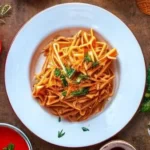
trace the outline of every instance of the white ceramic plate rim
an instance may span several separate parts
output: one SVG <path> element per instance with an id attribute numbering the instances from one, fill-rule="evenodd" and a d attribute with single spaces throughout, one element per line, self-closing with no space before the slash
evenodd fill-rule
<path id="1" fill-rule="evenodd" d="M 61 146 L 72 147 L 83 147 L 92 145 L 97 144 L 104 141 L 113 136 L 121 130 L 132 118 L 136 112 L 140 104 L 142 99 L 145 86 L 146 77 L 145 64 L 141 49 L 137 41 L 132 33 L 122 21 L 112 14 L 102 8 L 93 5 L 78 3 L 66 3 L 68 4 L 63 4 L 52 7 L 45 10 L 41 12 L 34 17 L 29 21 L 23 27 L 18 33 L 13 42 L 7 57 L 5 72 L 5 78 L 6 90 L 12 107 L 17 115 L 24 124 L 35 134 L 48 142 Z M 78 16 L 76 19 L 79 21 L 74 20 L 66 25 L 62 23 L 64 25 L 56 25 L 51 31 L 47 31 L 43 29 L 45 33 L 40 33 L 35 36 L 43 35 L 38 40 L 34 39 L 34 43 L 38 43 L 35 45 L 30 45 L 30 50 L 31 48 L 35 49 L 40 41 L 44 39 L 49 33 L 52 33 L 52 31 L 60 29 L 64 27 L 74 27 L 78 26 L 90 28 L 91 27 L 99 32 L 109 41 L 110 41 L 113 46 L 121 46 L 117 42 L 109 39 L 110 37 L 105 36 L 105 31 L 107 35 L 114 32 L 108 28 L 107 31 L 100 30 L 99 26 L 105 27 L 97 23 L 96 20 L 91 24 L 86 25 L 85 19 L 94 19 L 92 18 L 87 18 L 86 10 L 93 13 L 99 12 L 95 18 L 102 14 L 108 17 L 100 19 L 105 22 L 104 23 L 107 27 L 107 18 L 112 20 L 116 22 L 115 26 L 116 26 L 118 32 L 112 36 L 114 40 L 118 35 L 121 27 L 127 32 L 121 34 L 128 36 L 126 37 L 131 39 L 128 42 L 130 46 L 134 48 L 133 51 L 136 49 L 138 53 L 134 53 L 137 60 L 138 60 L 137 64 L 141 64 L 140 65 L 137 70 L 135 67 L 130 70 L 132 72 L 131 76 L 132 80 L 136 81 L 132 75 L 135 72 L 141 73 L 136 75 L 136 79 L 141 79 L 137 84 L 136 90 L 138 91 L 136 95 L 132 94 L 129 89 L 126 89 L 126 94 L 130 93 L 132 97 L 135 96 L 135 100 L 136 104 L 133 102 L 134 108 L 127 108 L 130 112 L 124 116 L 124 120 L 115 124 L 119 128 L 113 129 L 114 126 L 111 126 L 115 117 L 111 111 L 112 109 L 110 108 L 106 110 L 102 114 L 97 117 L 99 119 L 93 119 L 89 121 L 80 123 L 75 123 L 70 127 L 70 123 L 64 122 L 62 125 L 64 128 L 66 125 L 66 130 L 70 131 L 73 127 L 75 130 L 78 126 L 80 128 L 83 126 L 89 124 L 86 122 L 90 122 L 91 129 L 93 130 L 85 134 L 81 133 L 82 137 L 82 140 L 78 138 L 79 134 L 78 135 L 79 131 L 76 132 L 74 136 L 74 140 L 71 139 L 71 133 L 67 132 L 65 137 L 61 139 L 57 139 L 57 137 L 52 137 L 44 133 L 44 129 L 40 129 L 39 127 L 35 127 L 34 123 L 29 122 L 29 117 L 27 117 L 25 112 L 22 109 L 21 103 L 15 99 L 21 98 L 21 94 L 23 94 L 23 90 L 20 90 L 18 85 L 20 84 L 19 82 L 22 78 L 22 81 L 27 80 L 26 75 L 30 73 L 24 72 L 28 66 L 23 66 L 21 73 L 17 74 L 20 68 L 21 60 L 19 64 L 15 64 L 16 59 L 13 54 L 22 55 L 16 48 L 17 43 L 22 42 L 21 35 L 24 35 L 27 29 L 34 25 L 39 18 L 44 20 L 43 15 L 50 13 L 50 15 L 55 11 L 64 10 L 68 11 L 68 6 L 72 13 L 67 15 L 72 15 L 74 18 L 79 13 L 75 10 L 83 11 L 83 16 Z M 96 125 L 96 120 L 100 119 L 104 120 L 102 119 L 106 118 L 105 123 L 100 127 L 104 129 L 106 133 L 102 135 L 98 135 L 96 130 L 94 129 L 94 125 Z M 119 60 L 121 64 L 123 77 L 126 75 L 127 79 L 127 74 L 124 75 L 125 71 L 126 65 L 130 65 L 131 61 L 129 59 L 127 62 L 123 61 L 122 51 L 120 51 Z M 48 119 L 49 115 L 45 112 L 34 102 L 35 103 L 33 107 L 38 108 L 38 112 L 44 114 L 45 119 Z M 29 106 L 28 110 L 30 113 L 31 121 L 33 118 L 38 122 L 39 120 L 34 118 L 35 116 L 34 111 L 33 114 Z M 120 92 L 118 98 L 114 100 L 120 103 L 119 99 L 123 98 Z M 40 125 L 45 127 L 45 130 L 49 128 L 43 124 L 44 121 L 41 117 L 42 122 L 40 122 Z M 29 56 L 27 54 L 26 58 L 29 62 L 34 52 Z M 123 85 L 126 81 L 121 80 L 119 88 Z M 24 81 L 24 89 L 29 87 L 29 81 L 27 86 Z M 61 129 L 61 125 L 55 125 L 57 129 Z M 29 95 L 24 96 L 28 99 L 31 92 L 27 91 Z M 115 108 L 115 102 L 109 107 Z M 81 22 L 77 19 L 80 17 L 82 18 Z M 44 23 L 40 23 L 36 26 L 42 25 Z M 134 85 L 131 85 L 130 88 L 134 88 Z M 21 61 L 26 61 L 23 57 Z M 24 73 L 25 73 L 23 77 L 19 77 Z M 19 79 L 14 81 L 14 77 Z M 110 125 L 106 128 L 105 126 L 106 124 Z M 111 22 L 111 25 L 114 25 L 114 22 Z M 14 94 L 19 91 L 18 95 Z M 54 135 L 53 131 L 51 130 L 52 135 Z M 111 118 L 107 116 L 111 114 Z M 51 120 L 55 120 L 52 116 Z M 61 14 L 56 14 L 57 17 Z M 132 64 L 135 64 L 134 59 Z M 22 102 L 23 104 L 27 104 L 23 101 Z M 31 40 L 30 36 L 28 40 Z M 125 43 L 126 45 L 126 41 L 122 41 Z M 134 42 L 133 46 L 131 42 Z M 18 44 L 18 48 L 21 48 Z M 11 67 L 15 67 L 12 70 Z M 122 37 L 119 38 L 122 40 Z M 89 17 L 91 17 L 89 13 Z M 27 51 L 24 52 L 28 53 Z"/>

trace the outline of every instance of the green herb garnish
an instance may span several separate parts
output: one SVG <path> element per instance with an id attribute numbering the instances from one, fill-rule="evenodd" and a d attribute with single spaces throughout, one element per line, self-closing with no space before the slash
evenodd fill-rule
<path id="1" fill-rule="evenodd" d="M 150 112 L 150 67 L 149 65 L 147 72 L 146 88 L 146 91 L 144 96 L 143 103 L 142 103 L 140 111 L 143 112 Z"/>
<path id="2" fill-rule="evenodd" d="M 150 93 L 150 86 L 148 86 L 147 91 L 148 92 Z"/>
<path id="3" fill-rule="evenodd" d="M 66 68 L 66 72 L 68 77 L 70 78 L 74 75 L 75 71 L 73 68 L 67 67 Z"/>
<path id="4" fill-rule="evenodd" d="M 62 82 L 63 86 L 68 86 L 68 83 L 65 76 L 63 75 L 61 75 L 60 78 Z"/>
<path id="5" fill-rule="evenodd" d="M 61 122 L 61 117 L 60 118 L 59 116 L 58 121 Z"/>
<path id="6" fill-rule="evenodd" d="M 63 91 L 62 94 L 64 96 L 66 96 L 67 92 L 68 91 Z"/>
<path id="7" fill-rule="evenodd" d="M 97 67 L 99 64 L 99 62 L 97 61 L 92 63 L 92 67 Z"/>
<path id="8" fill-rule="evenodd" d="M 61 70 L 57 68 L 56 68 L 54 72 L 55 76 L 59 77 L 61 74 Z"/>
<path id="9" fill-rule="evenodd" d="M 58 131 L 58 138 L 60 138 L 64 136 L 65 134 L 65 132 L 63 132 L 63 128 L 61 131 Z"/>
<path id="10" fill-rule="evenodd" d="M 60 77 L 60 78 L 62 82 L 63 86 L 68 86 L 68 83 L 66 79 L 65 75 L 61 75 L 61 70 L 57 68 L 56 68 L 54 72 L 55 76 Z"/>
<path id="11" fill-rule="evenodd" d="M 89 88 L 82 88 L 82 89 L 71 92 L 71 95 L 76 96 L 82 96 L 88 94 L 89 90 Z"/>
<path id="12" fill-rule="evenodd" d="M 5 5 L 1 5 L 0 8 L 0 17 L 4 17 L 8 14 L 12 7 L 10 7 L 12 6 L 7 4 Z"/>
<path id="13" fill-rule="evenodd" d="M 84 132 L 89 131 L 89 129 L 85 127 L 82 127 L 82 129 Z"/>
<path id="14" fill-rule="evenodd" d="M 84 61 L 88 62 L 92 62 L 92 60 L 90 56 L 89 57 L 88 53 L 86 53 L 84 59 Z"/>
<path id="15" fill-rule="evenodd" d="M 144 102 L 141 107 L 140 111 L 143 112 L 150 112 L 150 100 L 149 100 L 145 102 Z"/>
<path id="16" fill-rule="evenodd" d="M 3 148 L 3 150 L 14 150 L 15 147 L 14 144 L 10 143 L 7 147 Z"/>
<path id="17" fill-rule="evenodd" d="M 0 24 L 5 24 L 6 23 L 5 20 L 2 19 L 7 16 L 11 9 L 11 6 L 7 4 L 5 5 L 0 5 Z"/>
<path id="18" fill-rule="evenodd" d="M 150 98 L 150 93 L 145 93 L 145 98 Z"/>
<path id="19" fill-rule="evenodd" d="M 149 65 L 147 72 L 147 85 L 149 85 L 150 87 L 150 67 Z"/>
<path id="20" fill-rule="evenodd" d="M 82 79 L 83 80 L 88 79 L 88 75 L 80 74 L 79 75 L 76 80 L 77 83 L 80 83 Z"/>

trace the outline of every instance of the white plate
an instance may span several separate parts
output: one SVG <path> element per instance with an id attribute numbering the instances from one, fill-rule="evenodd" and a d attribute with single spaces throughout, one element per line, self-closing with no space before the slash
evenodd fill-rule
<path id="1" fill-rule="evenodd" d="M 10 49 L 6 62 L 5 79 L 6 88 L 10 102 L 15 112 L 22 122 L 35 134 L 41 138 L 51 143 L 62 146 L 71 147 L 81 147 L 93 145 L 103 141 L 111 137 L 120 131 L 132 118 L 140 105 L 144 90 L 146 74 L 144 60 L 141 49 L 136 39 L 126 25 L 120 20 L 112 14 L 105 10 L 96 6 L 79 3 L 73 3 L 69 4 L 64 4 L 49 8 L 35 16 L 27 23 L 24 26 L 19 32 L 15 38 Z M 35 63 L 37 66 L 38 51 L 45 42 L 48 36 L 57 31 L 61 30 L 61 35 L 62 33 L 62 29 L 68 29 L 72 32 L 76 31 L 74 27 L 85 28 L 92 28 L 102 35 L 113 47 L 116 47 L 119 53 L 116 72 L 119 76 L 118 88 L 112 101 L 102 113 L 84 122 L 76 123 L 71 123 L 66 121 L 58 122 L 58 118 L 53 116 L 43 109 L 32 97 L 30 79 L 35 68 Z M 57 134 L 62 128 L 66 133 L 64 137 L 58 139 Z M 81 128 L 84 126 L 89 128 L 90 132 L 83 132 Z M 65 35 L 67 30 L 64 30 Z"/>

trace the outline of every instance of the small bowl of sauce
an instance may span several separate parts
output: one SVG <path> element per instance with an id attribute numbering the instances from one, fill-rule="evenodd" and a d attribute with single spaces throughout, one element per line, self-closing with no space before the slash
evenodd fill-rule
<path id="1" fill-rule="evenodd" d="M 106 144 L 101 148 L 99 149 L 102 150 L 136 150 L 132 145 L 127 142 L 126 142 L 122 140 L 115 140 L 113 141 L 112 141 Z"/>
<path id="2" fill-rule="evenodd" d="M 0 123 L 0 150 L 2 149 L 17 150 L 33 150 L 32 147 L 32 146 L 28 138 L 21 130 L 14 126 L 9 124 L 4 123 Z"/>

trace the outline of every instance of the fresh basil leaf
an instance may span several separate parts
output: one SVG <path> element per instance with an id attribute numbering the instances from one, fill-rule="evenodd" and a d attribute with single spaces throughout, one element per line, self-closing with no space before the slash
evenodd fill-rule
<path id="1" fill-rule="evenodd" d="M 59 77 L 61 74 L 61 73 L 60 69 L 56 68 L 54 72 L 55 76 Z"/>
<path id="2" fill-rule="evenodd" d="M 89 88 L 84 88 L 71 92 L 71 95 L 76 96 L 82 96 L 88 94 L 89 90 Z"/>
<path id="3" fill-rule="evenodd" d="M 85 127 L 82 127 L 82 129 L 84 132 L 89 131 L 89 129 Z"/>

